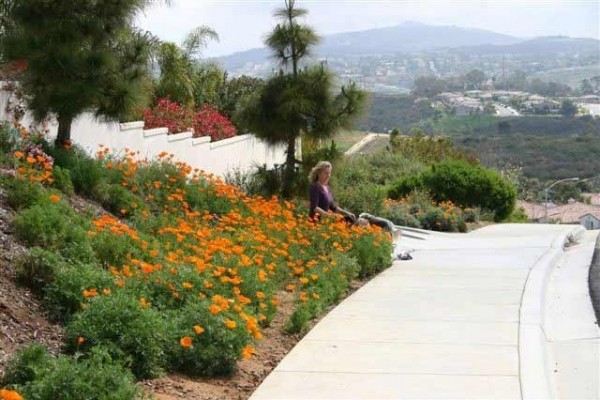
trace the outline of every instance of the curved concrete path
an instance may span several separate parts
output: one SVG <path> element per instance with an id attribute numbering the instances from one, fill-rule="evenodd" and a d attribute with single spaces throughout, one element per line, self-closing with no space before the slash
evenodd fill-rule
<path id="1" fill-rule="evenodd" d="M 397 244 L 397 251 L 412 249 L 413 261 L 395 261 L 393 265 L 346 299 L 318 323 L 281 362 L 254 393 L 250 400 L 295 399 L 485 399 L 553 398 L 559 394 L 553 349 L 545 332 L 548 319 L 564 338 L 576 338 L 577 334 L 568 329 L 560 329 L 561 322 L 570 319 L 569 311 L 576 307 L 576 301 L 562 310 L 562 316 L 546 318 L 548 298 L 557 297 L 556 288 L 552 282 L 557 281 L 554 271 L 559 264 L 567 265 L 563 244 L 583 240 L 592 241 L 597 233 L 585 235 L 581 227 L 560 225 L 492 225 L 467 234 L 449 234 L 409 230 Z M 588 338 L 591 351 L 598 348 L 598 339 L 594 339 L 594 327 L 587 321 L 578 334 Z M 587 264 L 587 250 L 581 250 L 571 264 Z M 571 370 L 562 376 L 568 381 L 575 373 Z M 578 366 L 577 357 L 571 357 L 571 367 Z M 583 289 L 576 285 L 574 291 L 580 295 Z M 585 393 L 594 393 L 594 384 Z M 587 366 L 596 360 L 592 354 Z M 568 344 L 561 349 L 568 354 Z M 591 318 L 584 312 L 580 318 Z"/>

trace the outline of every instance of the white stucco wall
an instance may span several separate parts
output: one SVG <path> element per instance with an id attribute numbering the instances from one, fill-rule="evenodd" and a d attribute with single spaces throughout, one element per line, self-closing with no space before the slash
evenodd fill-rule
<path id="1" fill-rule="evenodd" d="M 95 118 L 92 113 L 84 113 L 72 122 L 71 137 L 74 143 L 93 155 L 97 152 L 101 144 L 110 148 L 113 153 L 123 152 L 127 149 L 139 152 L 141 157 L 152 159 L 162 152 L 174 154 L 174 159 L 184 162 L 195 168 L 221 176 L 236 169 L 246 171 L 257 165 L 266 164 L 269 168 L 276 164 L 281 164 L 285 162 L 285 146 L 279 146 L 271 147 L 251 134 L 243 135 L 211 143 L 209 137 L 192 138 L 192 132 L 187 132 L 169 135 L 166 128 L 160 128 L 145 130 L 143 121 L 120 124 Z M 0 91 L 0 120 L 10 121 L 12 117 L 5 112 L 9 93 Z M 55 137 L 57 130 L 57 121 L 50 121 L 47 125 L 50 138 Z M 33 123 L 31 116 L 27 113 L 20 123 L 27 127 Z"/>

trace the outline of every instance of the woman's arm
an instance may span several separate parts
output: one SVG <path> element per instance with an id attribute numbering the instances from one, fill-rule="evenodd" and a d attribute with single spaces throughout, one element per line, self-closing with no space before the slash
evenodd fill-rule
<path id="1" fill-rule="evenodd" d="M 349 218 L 350 218 L 354 221 L 356 220 L 356 216 L 353 213 L 338 206 L 337 205 L 335 211 Z"/>

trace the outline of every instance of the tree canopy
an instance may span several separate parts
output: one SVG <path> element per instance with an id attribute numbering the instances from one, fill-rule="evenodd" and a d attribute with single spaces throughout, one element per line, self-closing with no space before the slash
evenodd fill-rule
<path id="1" fill-rule="evenodd" d="M 36 119 L 40 120 L 50 115 L 56 116 L 59 124 L 58 129 L 57 144 L 64 144 L 70 140 L 72 120 L 84 111 L 93 111 L 99 116 L 116 119 L 128 114 L 145 103 L 148 97 L 147 68 L 152 46 L 155 40 L 149 33 L 136 30 L 132 26 L 135 16 L 150 4 L 150 0 L 28 0 L 14 2 L 4 17 L 11 25 L 11 29 L 6 31 L 2 46 L 3 58 L 9 62 L 20 62 L 26 65 L 21 75 L 21 88 L 28 106 Z"/>

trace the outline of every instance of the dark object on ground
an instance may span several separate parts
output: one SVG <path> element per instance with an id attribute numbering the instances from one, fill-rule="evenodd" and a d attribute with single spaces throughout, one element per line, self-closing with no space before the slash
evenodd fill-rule
<path id="1" fill-rule="evenodd" d="M 593 256 L 588 279 L 591 298 L 593 307 L 595 312 L 597 324 L 600 326 L 600 235 L 597 240 L 596 245 Z"/>
<path id="2" fill-rule="evenodd" d="M 404 252 L 397 254 L 396 257 L 398 260 L 411 260 L 413 259 L 411 255 L 407 252 Z"/>

